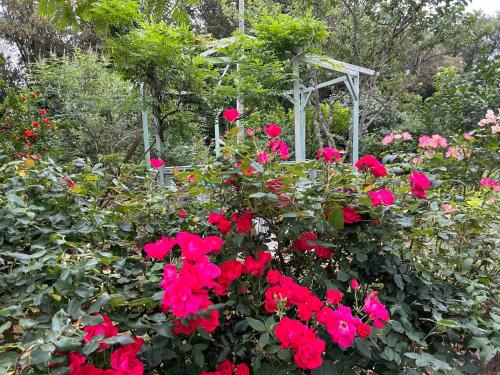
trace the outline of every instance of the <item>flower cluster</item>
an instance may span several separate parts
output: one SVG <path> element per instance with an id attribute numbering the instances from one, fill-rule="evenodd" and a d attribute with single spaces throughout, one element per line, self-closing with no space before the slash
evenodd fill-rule
<path id="1" fill-rule="evenodd" d="M 487 125 L 491 125 L 491 128 L 492 134 L 499 132 L 500 132 L 500 113 L 500 109 L 498 110 L 499 114 L 498 116 L 496 116 L 493 110 L 488 110 L 485 116 L 485 118 L 481 119 L 478 123 L 479 126 L 483 127 Z"/>
<path id="2" fill-rule="evenodd" d="M 430 189 L 431 187 L 429 178 L 425 174 L 414 171 L 409 177 L 410 181 L 411 194 L 419 198 L 423 199 L 427 199 L 426 190 Z"/>
<path id="3" fill-rule="evenodd" d="M 405 132 L 398 133 L 394 133 L 392 132 L 386 135 L 381 141 L 382 145 L 388 145 L 392 143 L 393 141 L 402 139 L 405 140 L 412 140 L 413 138 L 411 133 L 405 131 Z"/>
<path id="4" fill-rule="evenodd" d="M 96 325 L 88 326 L 84 327 L 84 331 L 86 334 L 84 337 L 84 342 L 89 343 L 93 341 L 94 337 L 99 336 L 104 339 L 116 336 L 118 333 L 118 328 L 114 326 L 111 320 L 108 316 L 101 314 L 101 318 L 104 319 L 102 323 Z M 100 349 L 105 349 L 110 345 L 100 341 L 99 345 Z"/>
<path id="5" fill-rule="evenodd" d="M 361 171 L 365 170 L 369 170 L 375 177 L 382 177 L 387 175 L 387 171 L 385 167 L 375 156 L 371 155 L 365 155 L 358 160 L 355 164 L 356 168 Z"/>
<path id="6" fill-rule="evenodd" d="M 429 152 L 432 152 L 440 147 L 445 149 L 448 145 L 447 139 L 446 138 L 436 134 L 431 136 L 424 135 L 420 136 L 419 141 L 418 147 L 425 149 Z"/>
<path id="7" fill-rule="evenodd" d="M 313 318 L 325 326 L 333 342 L 344 348 L 351 347 L 356 335 L 363 339 L 371 334 L 371 326 L 352 316 L 351 308 L 340 304 L 342 300 L 342 292 L 335 290 L 328 290 L 326 296 L 326 302 L 332 305 L 338 305 L 336 311 L 323 303 L 311 290 L 296 283 L 292 278 L 284 276 L 277 270 L 270 270 L 267 274 L 266 280 L 270 286 L 266 289 L 264 307 L 267 312 L 283 316 L 290 307 L 297 306 L 297 317 L 305 323 L 285 317 L 280 321 L 275 330 L 275 335 L 280 342 L 283 349 L 291 348 L 294 352 L 294 358 L 298 367 L 305 369 L 313 369 L 319 367 L 322 362 L 322 353 L 325 348 L 325 342 L 317 338 L 312 328 L 305 325 Z M 382 329 L 389 319 L 387 308 L 377 299 L 377 292 L 371 292 L 365 299 L 363 310 L 377 329 Z M 359 284 L 353 279 L 352 286 L 353 290 L 358 290 Z"/>
<path id="8" fill-rule="evenodd" d="M 461 147 L 457 146 L 450 146 L 446 152 L 445 155 L 447 158 L 451 157 L 455 159 L 462 160 L 466 158 L 470 158 L 471 156 L 471 152 Z"/>
<path id="9" fill-rule="evenodd" d="M 92 364 L 85 364 L 88 358 L 77 352 L 68 354 L 69 375 L 142 375 L 144 372 L 144 365 L 137 357 L 143 343 L 141 338 L 134 337 L 133 342 L 116 349 L 110 354 L 110 368 L 105 370 L 97 367 Z M 98 340 L 100 349 L 103 350 L 111 346 L 104 342 L 104 339 L 117 336 L 119 332 L 117 327 L 113 325 L 112 321 L 108 316 L 101 314 L 100 317 L 104 320 L 101 323 L 84 327 L 83 331 L 87 334 L 83 338 L 84 343 L 89 343 Z"/>
<path id="10" fill-rule="evenodd" d="M 319 159 L 323 159 L 325 163 L 329 163 L 333 161 L 335 163 L 339 161 L 341 157 L 341 155 L 339 151 L 333 148 L 329 147 L 325 147 L 317 151 L 317 158 Z"/>
<path id="11" fill-rule="evenodd" d="M 318 338 L 313 329 L 303 324 L 299 321 L 284 317 L 277 325 L 274 332 L 277 338 L 281 342 L 280 348 L 285 349 L 292 349 L 294 352 L 294 359 L 298 367 L 304 369 L 315 369 L 321 366 L 322 362 L 322 356 L 326 346 L 324 341 Z"/>
<path id="12" fill-rule="evenodd" d="M 305 252 L 306 251 L 314 251 L 318 257 L 328 260 L 333 255 L 333 251 L 328 248 L 314 244 L 315 239 L 317 241 L 317 235 L 311 232 L 306 232 L 294 243 L 293 248 L 297 250 Z M 308 241 L 312 241 L 312 243 Z"/>
<path id="13" fill-rule="evenodd" d="M 490 178 L 485 178 L 480 180 L 480 184 L 481 186 L 490 188 L 494 190 L 495 191 L 500 191 L 500 184 L 494 180 Z"/>
<path id="14" fill-rule="evenodd" d="M 224 361 L 220 362 L 217 366 L 217 371 L 214 372 L 202 371 L 201 375 L 250 375 L 250 369 L 246 363 L 241 363 L 235 366 L 229 359 L 225 359 Z"/>
<path id="15" fill-rule="evenodd" d="M 139 338 L 134 338 L 134 342 L 123 346 L 113 351 L 110 357 L 110 369 L 100 369 L 91 364 L 84 365 L 88 358 L 79 353 L 71 353 L 68 355 L 69 365 L 69 375 L 142 375 L 144 372 L 144 364 L 136 357 L 141 348 L 143 343 L 143 340 Z"/>
<path id="16" fill-rule="evenodd" d="M 210 213 L 208 217 L 208 223 L 217 227 L 222 234 L 228 234 L 231 230 L 233 222 L 236 228 L 237 233 L 241 233 L 241 234 L 249 232 L 253 226 L 254 214 L 248 211 L 245 211 L 239 214 L 235 213 L 231 216 L 231 220 L 227 219 L 222 213 Z"/>
<path id="17" fill-rule="evenodd" d="M 197 235 L 185 232 L 180 232 L 176 237 L 176 243 L 180 246 L 182 253 L 182 268 L 178 271 L 175 265 L 169 264 L 165 265 L 163 276 L 163 280 L 160 284 L 165 291 L 162 301 L 164 311 L 171 311 L 174 316 L 178 318 L 186 318 L 201 311 L 207 310 L 212 304 L 208 297 L 208 291 L 217 285 L 215 279 L 220 276 L 221 272 L 220 268 L 216 265 L 210 262 L 207 254 L 214 252 L 219 252 L 223 244 L 223 240 L 215 236 L 210 236 L 203 238 Z M 208 319 L 213 319 L 213 313 L 211 313 Z"/>
<path id="18" fill-rule="evenodd" d="M 380 205 L 384 205 L 388 206 L 393 204 L 395 200 L 395 198 L 393 194 L 390 190 L 386 189 L 381 189 L 379 190 L 373 190 L 369 192 L 368 193 L 369 196 L 371 200 L 373 206 L 376 207 Z"/>

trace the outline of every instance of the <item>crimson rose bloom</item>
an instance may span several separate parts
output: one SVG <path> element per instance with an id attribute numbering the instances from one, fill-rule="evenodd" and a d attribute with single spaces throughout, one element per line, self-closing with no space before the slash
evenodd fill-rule
<path id="1" fill-rule="evenodd" d="M 342 210 L 344 218 L 344 223 L 347 224 L 352 224 L 360 221 L 361 217 L 359 213 L 357 213 L 355 209 L 351 207 L 343 207 Z"/>
<path id="2" fill-rule="evenodd" d="M 235 375 L 250 375 L 250 370 L 247 364 L 243 363 L 242 363 L 238 365 L 235 370 Z"/>
<path id="3" fill-rule="evenodd" d="M 223 112 L 223 116 L 227 121 L 231 123 L 235 122 L 240 115 L 239 111 L 237 109 L 231 108 L 233 109 L 227 109 Z"/>
<path id="4" fill-rule="evenodd" d="M 371 331 L 371 326 L 363 323 L 358 323 L 356 326 L 356 332 L 361 339 L 364 339 L 370 335 Z"/>
<path id="5" fill-rule="evenodd" d="M 83 330 L 87 333 L 84 337 L 84 342 L 88 343 L 92 341 L 93 337 L 101 335 L 105 337 L 102 338 L 107 338 L 116 336 L 119 332 L 117 327 L 114 326 L 110 318 L 106 315 L 101 314 L 102 319 L 103 317 L 104 322 L 93 326 L 86 326 Z M 109 344 L 104 343 L 100 343 L 99 346 L 102 349 L 109 347 Z"/>
<path id="6" fill-rule="evenodd" d="M 222 375 L 232 375 L 234 367 L 234 365 L 229 359 L 225 359 L 224 361 L 218 364 L 217 369 L 220 373 Z"/>
<path id="7" fill-rule="evenodd" d="M 430 181 L 424 173 L 420 173 L 415 171 L 409 176 L 410 182 L 411 194 L 419 198 L 423 199 L 427 199 L 425 191 L 431 188 Z"/>
<path id="8" fill-rule="evenodd" d="M 376 207 L 382 204 L 388 206 L 394 203 L 395 198 L 393 194 L 390 190 L 386 189 L 381 189 L 377 191 L 372 191 L 368 192 L 368 194 L 371 200 L 373 206 Z"/>
<path id="9" fill-rule="evenodd" d="M 265 129 L 266 134 L 271 138 L 275 138 L 279 136 L 281 134 L 282 128 L 279 126 L 275 124 L 269 124 Z"/>
<path id="10" fill-rule="evenodd" d="M 332 289 L 331 289 L 327 291 L 327 294 L 326 299 L 329 303 L 333 304 L 337 304 L 341 302 L 342 298 L 343 295 L 341 291 Z"/>
<path id="11" fill-rule="evenodd" d="M 385 167 L 381 162 L 377 160 L 375 156 L 371 155 L 365 155 L 356 162 L 355 165 L 360 171 L 366 170 L 370 170 L 372 174 L 376 177 L 381 177 L 387 175 L 387 171 Z"/>

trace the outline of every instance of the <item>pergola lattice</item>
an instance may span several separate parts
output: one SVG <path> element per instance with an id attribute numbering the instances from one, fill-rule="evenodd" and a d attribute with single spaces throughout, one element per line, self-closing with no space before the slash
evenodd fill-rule
<path id="1" fill-rule="evenodd" d="M 352 162 L 355 163 L 359 157 L 359 115 L 360 93 L 359 83 L 361 74 L 374 75 L 376 71 L 337 60 L 327 56 L 302 53 L 292 56 L 293 78 L 293 90 L 284 92 L 284 96 L 292 102 L 294 107 L 295 162 L 306 161 L 306 107 L 313 91 L 340 83 L 344 83 L 348 90 L 352 99 Z M 329 71 L 342 74 L 340 77 L 336 77 L 312 87 L 308 87 L 301 83 L 300 72 L 301 64 L 323 68 Z M 209 45 L 207 50 L 201 54 L 214 64 L 226 64 L 223 75 L 235 62 L 225 56 L 216 56 L 220 50 L 230 45 L 236 41 L 236 37 L 231 37 L 218 40 Z M 218 116 L 216 116 L 215 131 L 215 138 L 216 154 L 218 155 L 220 151 L 219 127 Z M 238 98 L 238 107 L 242 108 L 242 102 Z M 243 132 L 242 125 L 238 122 L 241 132 Z"/>

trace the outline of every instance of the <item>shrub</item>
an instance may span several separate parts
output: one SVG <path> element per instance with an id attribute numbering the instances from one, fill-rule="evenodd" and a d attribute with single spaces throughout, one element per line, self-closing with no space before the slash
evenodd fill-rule
<path id="1" fill-rule="evenodd" d="M 8 296 L 0 307 L 0 322 L 6 343 L 0 358 L 0 366 L 43 372 L 50 361 L 53 371 L 64 371 L 69 361 L 73 374 L 85 365 L 115 371 L 114 358 L 126 352 L 132 370 L 147 373 L 190 374 L 231 373 L 234 366 L 243 374 L 249 366 L 253 374 L 350 373 L 366 371 L 381 373 L 432 371 L 437 374 L 460 369 L 466 373 L 477 373 L 481 365 L 498 351 L 498 253 L 498 218 L 496 181 L 466 182 L 467 188 L 458 194 L 449 192 L 453 184 L 430 154 L 426 164 L 412 164 L 404 160 L 385 165 L 375 157 L 367 154 L 353 167 L 342 162 L 342 153 L 326 147 L 318 152 L 318 160 L 299 164 L 282 163 L 288 156 L 283 130 L 273 125 L 237 141 L 237 128 L 231 130 L 220 160 L 204 168 L 175 174 L 176 185 L 169 191 L 145 191 L 116 179 L 108 186 L 105 171 L 84 166 L 80 173 L 67 176 L 57 168 L 41 163 L 19 177 L 19 162 L 8 163 L 0 179 L 7 198 L 0 200 L 2 235 L 0 293 Z M 488 127 L 475 134 L 493 147 L 497 136 Z M 117 198 L 109 206 L 103 205 L 101 195 Z M 79 191 L 68 179 L 87 189 Z M 78 352 L 87 357 L 84 365 Z"/>

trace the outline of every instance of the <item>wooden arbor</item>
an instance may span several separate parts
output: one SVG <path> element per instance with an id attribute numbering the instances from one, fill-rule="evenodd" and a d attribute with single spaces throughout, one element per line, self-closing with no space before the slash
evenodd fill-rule
<path id="1" fill-rule="evenodd" d="M 294 126 L 295 148 L 295 162 L 306 161 L 306 113 L 305 109 L 309 101 L 312 92 L 317 89 L 341 83 L 345 84 L 352 98 L 352 155 L 351 159 L 354 164 L 359 159 L 359 115 L 360 93 L 359 83 L 361 74 L 374 75 L 375 71 L 340 61 L 334 59 L 326 56 L 303 53 L 299 53 L 292 56 L 293 76 L 293 90 L 287 91 L 283 94 L 294 104 Z M 333 78 L 330 80 L 320 83 L 313 87 L 307 87 L 301 83 L 300 70 L 301 64 L 319 67 L 327 70 L 333 74 L 341 74 L 341 76 Z M 207 57 L 213 64 L 225 64 L 224 75 L 233 63 L 229 58 L 222 56 L 215 56 L 220 49 L 228 46 L 235 42 L 235 37 L 231 37 L 216 41 L 209 46 L 209 49 L 200 55 Z M 216 119 L 215 130 L 216 153 L 218 154 L 220 149 L 219 130 L 219 124 Z M 238 98 L 238 109 L 242 108 L 242 101 Z M 241 124 L 237 123 L 242 132 Z"/>

